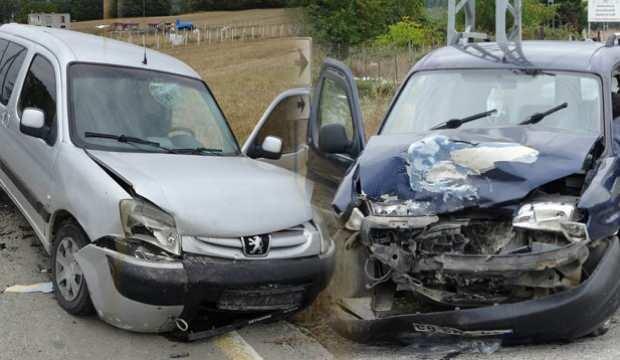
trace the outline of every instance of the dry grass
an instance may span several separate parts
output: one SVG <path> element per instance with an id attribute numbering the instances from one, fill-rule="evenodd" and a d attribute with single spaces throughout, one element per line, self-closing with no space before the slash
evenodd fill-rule
<path id="1" fill-rule="evenodd" d="M 379 95 L 372 97 L 362 97 L 360 100 L 364 121 L 366 138 L 368 138 L 376 133 L 380 124 L 383 120 L 392 97 L 391 95 Z"/>
<path id="2" fill-rule="evenodd" d="M 90 32 L 94 32 L 97 25 L 107 24 L 111 24 L 115 22 L 131 22 L 138 23 L 161 22 L 173 22 L 177 19 L 181 19 L 185 21 L 191 21 L 196 25 L 201 26 L 205 24 L 210 25 L 245 24 L 275 24 L 288 23 L 294 20 L 299 13 L 298 9 L 252 9 L 254 10 L 232 11 L 219 11 L 192 13 L 172 16 L 128 18 L 109 19 L 88 21 L 72 23 L 72 29 L 77 31 Z"/>
<path id="3" fill-rule="evenodd" d="M 294 61 L 298 58 L 296 47 L 296 39 L 272 39 L 259 41 L 226 43 L 213 46 L 207 46 L 167 49 L 167 53 L 191 65 L 209 84 L 240 142 L 244 141 L 262 115 L 265 109 L 280 92 L 298 86 L 298 68 Z"/>

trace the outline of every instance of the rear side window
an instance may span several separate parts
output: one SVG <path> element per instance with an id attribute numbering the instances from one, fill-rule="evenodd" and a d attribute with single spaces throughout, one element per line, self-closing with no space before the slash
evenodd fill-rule
<path id="1" fill-rule="evenodd" d="M 2 39 L 0 39 L 0 59 L 1 59 L 9 43 L 9 41 Z"/>
<path id="2" fill-rule="evenodd" d="M 8 45 L 0 62 L 0 103 L 6 105 L 10 98 L 14 88 L 17 77 L 25 59 L 26 49 L 20 45 L 10 42 Z"/>
<path id="3" fill-rule="evenodd" d="M 36 55 L 31 64 L 25 79 L 22 89 L 18 106 L 18 111 L 20 118 L 24 108 L 30 107 L 42 110 L 45 115 L 45 123 L 53 133 L 52 140 L 55 134 L 56 112 L 56 81 L 54 68 L 50 62 L 41 55 Z"/>

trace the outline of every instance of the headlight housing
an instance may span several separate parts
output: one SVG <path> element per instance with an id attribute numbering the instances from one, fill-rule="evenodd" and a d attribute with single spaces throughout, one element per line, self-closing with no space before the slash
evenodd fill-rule
<path id="1" fill-rule="evenodd" d="M 564 234 L 566 238 L 574 242 L 584 241 L 589 239 L 586 225 L 584 223 L 575 221 L 578 217 L 579 212 L 575 205 L 570 203 L 550 202 L 535 202 L 522 205 L 513 219 L 513 227 L 525 229 L 555 232 Z"/>
<path id="2" fill-rule="evenodd" d="M 399 200 L 389 200 L 391 201 L 373 202 L 374 201 L 369 202 L 373 215 L 380 216 L 391 216 L 395 217 L 402 216 L 413 216 L 424 215 L 428 212 L 425 210 L 428 204 L 424 202 L 418 202 L 411 200 L 407 200 L 403 201 Z"/>
<path id="3" fill-rule="evenodd" d="M 333 242 L 332 241 L 326 224 L 322 217 L 319 213 L 315 211 L 313 218 L 313 222 L 317 229 L 319 233 L 321 243 L 320 252 L 321 254 L 325 254 L 331 247 Z"/>
<path id="4" fill-rule="evenodd" d="M 120 201 L 119 205 L 120 209 L 121 223 L 125 237 L 129 239 L 138 240 L 151 244 L 166 251 L 174 255 L 181 255 L 181 237 L 177 231 L 175 221 L 173 217 L 155 206 L 141 200 L 135 199 L 126 199 Z"/>

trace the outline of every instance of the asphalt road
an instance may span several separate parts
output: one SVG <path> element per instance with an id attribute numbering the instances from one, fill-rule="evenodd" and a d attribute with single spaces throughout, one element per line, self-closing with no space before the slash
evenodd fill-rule
<path id="1" fill-rule="evenodd" d="M 34 293 L 2 293 L 7 287 L 18 284 L 26 285 L 50 281 L 47 272 L 48 258 L 26 222 L 4 195 L 0 193 L 0 360 L 29 359 L 95 360 L 106 359 L 123 360 L 146 359 L 151 360 L 180 358 L 185 359 L 328 359 L 332 358 L 379 359 L 546 359 L 579 360 L 620 358 L 620 327 L 614 323 L 609 333 L 601 337 L 584 339 L 568 344 L 552 344 L 540 346 L 501 348 L 491 354 L 479 354 L 480 350 L 495 350 L 494 345 L 466 342 L 455 344 L 436 344 L 430 347 L 417 346 L 403 347 L 371 347 L 351 343 L 341 338 L 325 327 L 313 329 L 314 333 L 285 322 L 247 328 L 203 343 L 187 344 L 172 342 L 161 336 L 136 334 L 120 330 L 107 325 L 95 317 L 77 318 L 69 315 L 59 308 L 52 294 Z"/>

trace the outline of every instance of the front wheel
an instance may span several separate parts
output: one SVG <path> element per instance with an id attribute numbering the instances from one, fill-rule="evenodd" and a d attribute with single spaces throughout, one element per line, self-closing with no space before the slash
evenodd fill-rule
<path id="1" fill-rule="evenodd" d="M 87 285 L 81 269 L 74 256 L 81 248 L 89 244 L 88 238 L 82 229 L 74 221 L 67 221 L 62 224 L 58 230 L 53 240 L 51 264 L 53 281 L 57 302 L 64 310 L 73 315 L 82 316 L 89 315 L 94 313 L 94 308 L 91 301 Z"/>

